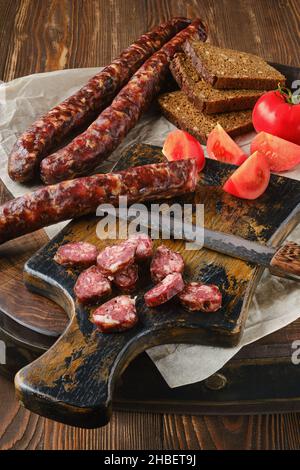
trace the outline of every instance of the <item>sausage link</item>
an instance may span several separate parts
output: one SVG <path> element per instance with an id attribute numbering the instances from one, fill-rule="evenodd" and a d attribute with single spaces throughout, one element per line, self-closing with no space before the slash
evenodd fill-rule
<path id="1" fill-rule="evenodd" d="M 169 61 L 187 39 L 194 38 L 206 39 L 206 32 L 201 20 L 197 19 L 189 26 L 174 37 L 157 52 L 151 56 L 135 74 L 128 83 L 120 92 L 109 107 L 105 109 L 86 131 L 79 135 L 65 147 L 43 160 L 41 164 L 41 179 L 47 184 L 73 178 L 80 175 L 91 173 L 103 159 L 107 158 L 135 125 L 142 114 L 147 108 L 159 90 L 169 70 Z"/>
<path id="2" fill-rule="evenodd" d="M 109 65 L 89 80 L 87 84 L 71 96 L 40 118 L 24 133 L 18 139 L 9 158 L 8 172 L 13 181 L 26 182 L 32 180 L 38 170 L 40 161 L 55 144 L 59 144 L 63 138 L 79 127 L 89 123 L 94 116 L 105 108 L 143 63 L 156 51 L 160 48 L 177 33 L 192 22 L 186 18 L 174 18 L 169 21 L 144 34 L 134 43 L 126 49 Z"/>
<path id="3" fill-rule="evenodd" d="M 117 173 L 101 174 L 80 178 L 41 188 L 33 192 L 9 201 L 0 207 L 0 243 L 60 221 L 66 220 L 95 212 L 99 204 L 105 203 L 118 204 L 120 196 L 127 196 L 129 203 L 170 197 L 194 191 L 196 186 L 198 173 L 194 159 L 170 162 L 134 167 Z"/>

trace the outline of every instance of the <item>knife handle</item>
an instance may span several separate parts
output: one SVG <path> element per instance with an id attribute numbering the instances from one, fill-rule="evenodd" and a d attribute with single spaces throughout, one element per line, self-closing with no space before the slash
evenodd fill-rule
<path id="1" fill-rule="evenodd" d="M 271 261 L 270 266 L 271 267 L 270 271 L 277 275 L 279 275 L 278 273 L 286 274 L 294 276 L 300 276 L 300 245 L 294 242 L 289 241 L 278 249 Z"/>

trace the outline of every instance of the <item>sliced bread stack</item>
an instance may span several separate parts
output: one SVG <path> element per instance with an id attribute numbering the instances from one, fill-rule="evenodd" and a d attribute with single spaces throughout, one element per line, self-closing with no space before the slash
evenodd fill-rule
<path id="1" fill-rule="evenodd" d="M 165 117 L 178 127 L 191 133 L 202 143 L 206 143 L 207 136 L 218 122 L 232 136 L 238 136 L 253 129 L 252 120 L 252 108 L 264 91 L 277 88 L 278 84 L 285 85 L 285 77 L 259 57 L 252 54 L 221 48 L 198 41 L 185 42 L 183 52 L 175 55 L 170 65 L 171 72 L 181 90 L 161 95 L 158 100 L 160 108 Z"/>

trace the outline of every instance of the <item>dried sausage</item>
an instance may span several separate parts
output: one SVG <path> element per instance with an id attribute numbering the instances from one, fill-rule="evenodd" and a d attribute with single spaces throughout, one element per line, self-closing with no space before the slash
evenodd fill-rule
<path id="1" fill-rule="evenodd" d="M 59 264 L 69 267 L 86 268 L 95 264 L 97 259 L 98 251 L 97 247 L 91 243 L 85 242 L 70 242 L 72 243 L 67 243 L 59 247 L 53 259 Z"/>
<path id="2" fill-rule="evenodd" d="M 215 312 L 221 307 L 222 301 L 222 295 L 220 291 L 217 286 L 213 285 L 207 285 L 197 282 L 192 282 L 185 285 L 185 287 L 178 297 L 182 305 L 189 310 L 192 311 Z"/>
<path id="3" fill-rule="evenodd" d="M 135 260 L 138 262 L 144 261 L 152 257 L 153 251 L 153 242 L 152 240 L 147 234 L 143 233 L 138 233 L 130 236 L 127 241 L 129 243 L 133 243 L 136 245 Z"/>
<path id="4" fill-rule="evenodd" d="M 138 268 L 137 264 L 131 264 L 125 269 L 116 274 L 113 279 L 113 282 L 116 286 L 117 287 L 124 292 L 133 292 L 135 289 L 137 285 L 138 277 Z"/>
<path id="5" fill-rule="evenodd" d="M 38 169 L 41 160 L 53 146 L 62 142 L 63 138 L 79 127 L 86 125 L 109 104 L 119 91 L 144 62 L 148 58 L 178 32 L 192 22 L 186 18 L 174 18 L 169 21 L 144 34 L 134 43 L 122 52 L 113 62 L 92 78 L 81 89 L 34 122 L 30 128 L 18 138 L 9 159 L 8 170 L 10 176 L 14 181 L 24 182 L 32 180 Z"/>
<path id="6" fill-rule="evenodd" d="M 65 147 L 44 159 L 41 163 L 41 177 L 45 184 L 49 184 L 59 181 L 73 178 L 76 176 L 90 173 L 116 148 L 135 125 L 143 113 L 148 107 L 153 99 L 159 91 L 169 71 L 169 63 L 174 54 L 181 49 L 182 44 L 188 39 L 195 38 L 205 40 L 206 36 L 205 28 L 199 18 L 189 26 L 174 37 L 157 52 L 150 57 L 140 69 L 136 72 L 128 83 L 120 92 L 109 107 L 105 109 L 86 131 L 79 135 Z"/>
<path id="7" fill-rule="evenodd" d="M 157 249 L 155 254 L 151 262 L 150 268 L 151 278 L 154 283 L 160 282 L 169 274 L 177 272 L 178 273 L 182 273 L 184 269 L 184 261 L 180 253 L 168 249 L 165 245 L 160 245 Z"/>
<path id="8" fill-rule="evenodd" d="M 148 307 L 153 307 L 158 306 L 166 302 L 175 296 L 184 289 L 184 284 L 181 273 L 173 273 L 168 275 L 158 284 L 144 295 L 145 302 Z"/>
<path id="9" fill-rule="evenodd" d="M 194 159 L 176 161 L 130 168 L 119 173 L 103 174 L 80 178 L 41 188 L 33 192 L 9 201 L 0 207 L 0 243 L 49 225 L 61 221 L 95 212 L 99 204 L 106 203 L 117 205 L 119 201 L 119 196 L 127 196 L 129 204 L 135 202 L 171 197 L 195 190 L 198 175 Z"/>
<path id="10" fill-rule="evenodd" d="M 120 243 L 121 244 L 108 246 L 103 250 L 99 254 L 97 258 L 97 265 L 101 272 L 105 275 L 110 276 L 115 274 L 126 269 L 130 265 L 134 263 L 135 254 L 136 248 L 134 244 Z"/>
<path id="11" fill-rule="evenodd" d="M 80 303 L 85 304 L 89 304 L 96 303 L 104 297 L 111 293 L 111 284 L 109 280 L 102 274 L 96 266 L 91 266 L 91 267 L 82 272 L 79 276 L 74 287 L 74 292 L 77 299 Z"/>
<path id="12" fill-rule="evenodd" d="M 104 333 L 115 332 L 120 332 L 132 328 L 138 321 L 135 304 L 135 300 L 125 294 L 114 298 L 105 303 L 96 309 L 93 313 L 93 320 L 100 331 Z"/>

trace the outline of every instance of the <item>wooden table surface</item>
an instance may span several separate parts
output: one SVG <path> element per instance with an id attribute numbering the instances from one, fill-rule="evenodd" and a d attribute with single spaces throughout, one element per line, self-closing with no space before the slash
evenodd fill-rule
<path id="1" fill-rule="evenodd" d="M 0 80 L 7 81 L 23 75 L 66 68 L 103 66 L 141 34 L 156 24 L 172 16 L 201 16 L 209 26 L 210 40 L 215 44 L 256 53 L 271 61 L 299 66 L 300 60 L 299 38 L 300 8 L 299 0 L 184 0 L 77 0 L 0 0 Z M 40 417 L 23 409 L 15 400 L 13 384 L 0 377 L 0 449 L 193 449 L 300 449 L 300 414 L 278 414 L 270 415 L 218 417 L 115 412 L 110 424 L 103 429 L 87 430 L 73 428 Z"/>

